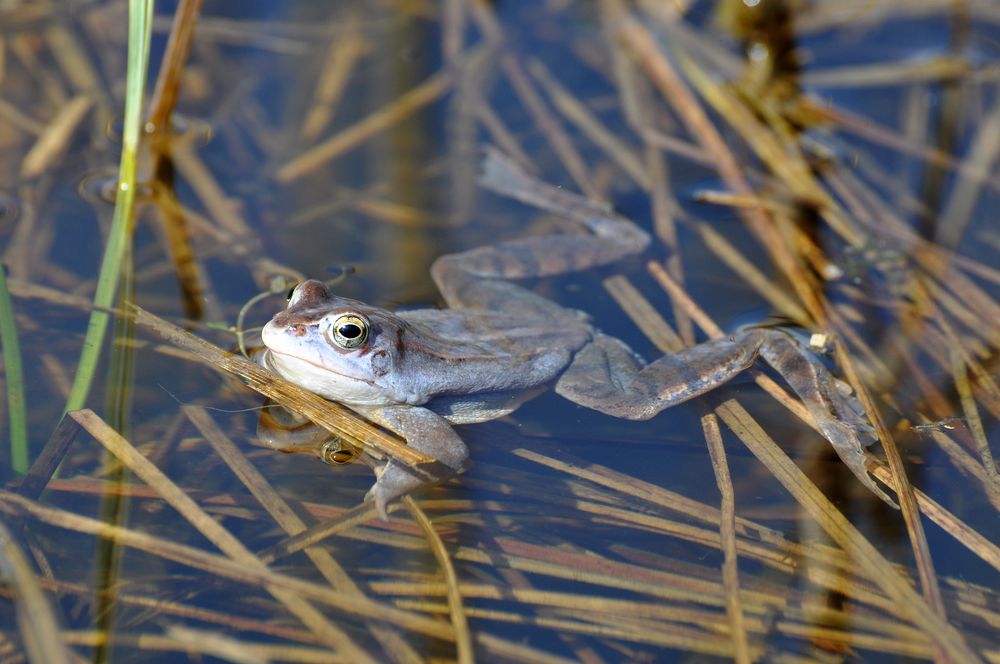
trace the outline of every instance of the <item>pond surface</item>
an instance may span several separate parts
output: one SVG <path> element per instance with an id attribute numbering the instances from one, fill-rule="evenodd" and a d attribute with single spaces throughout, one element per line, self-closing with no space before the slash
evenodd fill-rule
<path id="1" fill-rule="evenodd" d="M 344 465 L 268 449 L 257 436 L 264 399 L 231 374 L 206 366 L 125 316 L 114 318 L 84 413 L 60 421 L 77 368 L 112 213 L 124 93 L 126 4 L 74 1 L 8 4 L 0 8 L 0 230 L 23 367 L 28 450 L 18 453 L 4 402 L 2 521 L 25 561 L 0 565 L 11 582 L 0 605 L 5 659 L 39 658 L 22 623 L 30 587 L 40 587 L 62 641 L 78 659 L 98 661 L 700 661 L 708 658 L 777 661 L 997 659 L 1000 479 L 991 452 L 1000 436 L 997 350 L 1000 345 L 1000 234 L 993 212 L 1000 201 L 1000 10 L 993 2 L 571 2 L 390 1 L 303 3 L 209 2 L 202 8 L 168 137 L 144 145 L 140 202 L 119 296 L 235 354 L 237 321 L 245 302 L 272 289 L 245 312 L 248 345 L 301 278 L 330 279 L 337 294 L 389 309 L 443 306 L 428 269 L 438 256 L 515 238 L 573 231 L 563 219 L 487 192 L 476 184 L 485 145 L 494 145 L 540 179 L 606 204 L 655 236 L 648 252 L 607 266 L 521 284 L 574 309 L 651 361 L 681 340 L 691 344 L 750 325 L 791 325 L 838 341 L 828 365 L 868 393 L 887 440 L 870 447 L 869 471 L 886 482 L 895 456 L 914 492 L 899 511 L 884 504 L 851 474 L 823 438 L 757 385 L 780 376 L 764 368 L 641 423 L 594 413 L 547 390 L 507 417 L 457 428 L 472 453 L 466 473 L 413 494 L 417 506 L 343 527 L 317 545 L 267 564 L 259 560 L 301 529 L 355 512 L 375 478 L 363 458 Z M 156 5 L 149 90 L 156 78 L 177 3 Z"/>

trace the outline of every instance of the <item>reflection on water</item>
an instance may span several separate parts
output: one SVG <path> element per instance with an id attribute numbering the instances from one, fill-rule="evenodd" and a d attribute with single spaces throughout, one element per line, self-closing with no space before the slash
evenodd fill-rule
<path id="1" fill-rule="evenodd" d="M 59 422 L 76 367 L 113 208 L 125 63 L 125 3 L 86 3 L 67 13 L 45 3 L 7 3 L 1 14 L 0 230 L 25 383 L 22 394 L 0 402 L 5 438 L 16 446 L 18 399 L 26 405 L 26 455 L 35 465 L 24 480 L 9 450 L 0 513 L 23 557 L 0 555 L 9 586 L 1 606 L 9 658 L 45 661 L 21 617 L 48 605 L 47 652 L 103 661 L 285 661 L 465 659 L 496 660 L 671 661 L 695 657 L 816 661 L 857 655 L 869 660 L 996 657 L 998 476 L 992 453 L 997 435 L 998 235 L 993 219 L 1000 110 L 994 54 L 1000 16 L 990 2 L 595 2 L 499 3 L 216 3 L 204 7 L 182 79 L 173 129 L 146 137 L 142 193 L 122 296 L 235 352 L 234 325 L 242 305 L 279 276 L 328 278 L 352 266 L 337 293 L 387 308 L 441 305 L 427 269 L 437 256 L 517 237 L 572 231 L 563 220 L 487 194 L 475 184 L 484 145 L 492 144 L 546 181 L 609 204 L 657 237 L 643 258 L 584 273 L 523 283 L 549 299 L 586 311 L 600 328 L 653 359 L 675 343 L 704 340 L 712 319 L 725 331 L 770 317 L 835 337 L 834 371 L 867 389 L 887 441 L 872 447 L 868 470 L 887 483 L 901 464 L 915 493 L 902 514 L 875 500 L 817 435 L 747 377 L 641 424 L 586 411 L 548 391 L 503 420 L 458 428 L 473 453 L 467 473 L 415 495 L 441 545 L 402 504 L 383 522 L 358 507 L 374 478 L 354 449 L 310 439 L 291 455 L 260 447 L 257 425 L 263 401 L 241 381 L 204 367 L 150 333 L 121 324 L 105 351 L 87 413 Z M 163 55 L 175 3 L 159 4 L 152 48 L 154 74 Z M 294 536 L 320 522 L 334 534 L 290 556 Z M 286 305 L 277 293 L 251 309 L 251 329 Z M 4 388 L 15 373 L 5 354 Z"/>

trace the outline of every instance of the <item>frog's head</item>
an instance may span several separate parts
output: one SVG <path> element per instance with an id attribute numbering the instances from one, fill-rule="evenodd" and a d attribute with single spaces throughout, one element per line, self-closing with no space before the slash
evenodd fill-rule
<path id="1" fill-rule="evenodd" d="M 267 366 L 301 387 L 330 399 L 350 404 L 365 405 L 381 405 L 393 400 L 387 393 L 387 385 L 400 353 L 400 340 L 406 324 L 390 312 L 353 300 L 332 295 L 320 281 L 308 280 L 298 285 L 292 292 L 286 309 L 275 315 L 262 330 L 262 341 L 270 351 L 265 361 Z"/>

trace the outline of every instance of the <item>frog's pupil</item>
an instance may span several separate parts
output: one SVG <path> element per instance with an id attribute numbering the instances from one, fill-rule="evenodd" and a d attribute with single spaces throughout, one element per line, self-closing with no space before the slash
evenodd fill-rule
<path id="1" fill-rule="evenodd" d="M 343 325 L 338 329 L 341 336 L 347 339 L 354 339 L 360 336 L 362 332 L 360 327 L 355 324 L 349 323 Z"/>

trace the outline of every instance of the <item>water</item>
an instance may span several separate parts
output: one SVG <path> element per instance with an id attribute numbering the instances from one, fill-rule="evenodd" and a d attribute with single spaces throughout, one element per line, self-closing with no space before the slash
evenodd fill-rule
<path id="1" fill-rule="evenodd" d="M 428 268 L 442 254 L 565 227 L 553 219 L 480 190 L 474 181 L 484 143 L 526 159 L 546 181 L 600 197 L 659 237 L 647 254 L 614 266 L 528 283 L 537 293 L 588 312 L 599 326 L 653 360 L 660 352 L 608 293 L 604 279 L 623 274 L 672 326 L 692 330 L 645 268 L 650 259 L 681 269 L 685 291 L 725 330 L 788 315 L 802 301 L 745 219 L 752 202 L 713 206 L 703 196 L 733 189 L 683 117 L 634 61 L 639 39 L 613 40 L 615 1 L 599 3 L 499 3 L 479 17 L 465 3 L 214 3 L 204 9 L 176 113 L 187 129 L 172 140 L 159 190 L 175 191 L 195 269 L 185 286 L 168 251 L 166 198 L 146 195 L 140 208 L 125 297 L 231 350 L 236 336 L 220 330 L 275 276 L 329 278 L 351 267 L 336 292 L 383 307 L 440 305 Z M 788 154 L 768 167 L 718 110 L 706 113 L 769 215 L 769 225 L 826 255 L 806 268 L 901 451 L 910 482 L 986 540 L 977 548 L 922 518 L 953 641 L 982 656 L 995 649 L 996 583 L 996 482 L 986 474 L 954 381 L 951 354 L 960 350 L 982 367 L 974 397 L 987 441 L 996 441 L 997 246 L 995 153 L 988 127 L 997 120 L 996 42 L 1000 17 L 989 3 L 970 3 L 964 16 L 943 3 L 765 5 L 771 18 L 726 17 L 700 2 L 679 26 L 652 3 L 638 25 L 693 88 L 687 57 L 714 81 L 740 83 L 745 117 L 783 131 Z M 733 657 L 717 526 L 720 497 L 699 418 L 734 397 L 888 562 L 918 577 L 903 517 L 870 495 L 817 436 L 743 376 L 718 392 L 637 424 L 602 416 L 546 392 L 503 420 L 458 428 L 473 455 L 466 474 L 414 496 L 433 522 L 454 565 L 478 660 L 678 661 Z M 237 648 L 245 660 L 329 661 L 331 640 L 353 662 L 348 638 L 378 661 L 405 655 L 378 627 L 393 606 L 391 625 L 419 658 L 455 658 L 440 563 L 405 509 L 325 542 L 342 573 L 300 553 L 274 564 L 275 571 L 321 590 L 348 577 L 377 608 L 343 607 L 326 595 L 308 596 L 332 628 L 311 624 L 252 575 L 235 579 L 218 560 L 194 566 L 166 548 L 172 542 L 219 554 L 215 544 L 86 433 L 79 432 L 39 504 L 127 529 L 116 540 L 95 538 L 92 524 L 22 514 L 7 493 L 0 504 L 76 654 L 99 662 L 226 658 L 223 647 Z M 24 361 L 30 459 L 37 459 L 57 426 L 79 353 L 112 205 L 100 195 L 117 160 L 125 47 L 123 4 L 95 2 L 64 11 L 9 7 L 0 98 L 17 108 L 0 131 L 3 247 Z M 149 332 L 118 327 L 87 403 L 251 552 L 274 545 L 284 534 L 181 409 L 199 405 L 307 524 L 332 518 L 360 503 L 374 477 L 362 463 L 328 467 L 309 454 L 284 455 L 253 445 L 262 398 L 231 377 L 178 357 Z M 864 553 L 846 554 L 724 423 L 721 430 L 734 492 L 743 623 L 751 656 L 776 661 L 833 659 L 849 651 L 873 661 L 933 658 L 934 618 L 910 612 Z M 21 177 L 23 157 L 68 98 L 86 94 L 95 100 L 41 176 Z M 770 284 L 765 290 L 735 272 L 704 233 L 715 230 Z M 159 4 L 151 57 L 159 63 L 174 3 Z M 260 326 L 285 303 L 280 293 L 252 307 L 247 325 Z M 774 172 L 806 153 L 814 174 L 790 180 Z M 940 262 L 918 236 L 955 248 L 965 261 Z M 605 127 L 600 137 L 580 122 L 560 88 Z M 485 26 L 497 22 L 506 40 L 499 51 L 483 52 Z M 926 75 L 911 65 L 947 57 L 950 75 Z M 15 602 L 0 602 L 0 618 L 11 635 L 17 628 Z M 378 121 L 415 94 L 424 102 L 388 123 Z M 524 80 L 548 111 L 541 121 L 523 96 Z M 810 269 L 838 267 L 845 276 L 819 283 Z M 812 182 L 834 202 L 803 202 Z M 890 72 L 871 84 L 861 74 L 876 65 Z M 300 160 L 317 148 L 332 150 L 311 166 Z M 129 541 L 128 532 L 149 533 L 158 541 Z M 648 182 L 657 183 L 665 198 L 654 204 Z M 958 418 L 920 431 L 913 424 Z M 4 464 L 11 490 L 20 476 Z M 918 309 L 926 291 L 936 307 Z M 765 55 L 751 68 L 743 54 Z"/>

